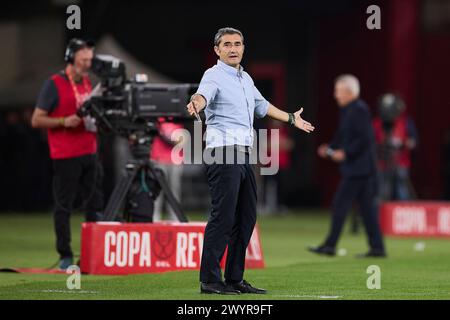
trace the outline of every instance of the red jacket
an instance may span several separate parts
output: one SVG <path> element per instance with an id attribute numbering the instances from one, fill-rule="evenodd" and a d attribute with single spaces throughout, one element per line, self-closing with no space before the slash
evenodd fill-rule
<path id="1" fill-rule="evenodd" d="M 53 159 L 63 159 L 96 153 L 97 149 L 96 133 L 86 131 L 83 121 L 77 128 L 64 128 L 48 129 L 48 139 L 50 151 L 50 157 Z M 71 86 L 70 81 L 60 74 L 56 74 L 51 77 L 57 89 L 59 99 L 57 107 L 53 111 L 49 113 L 49 116 L 54 118 L 65 117 L 75 114 L 77 111 L 77 107 L 75 95 Z M 89 79 L 85 77 L 82 83 L 76 84 L 77 89 L 83 100 L 86 99 L 92 89 Z"/>

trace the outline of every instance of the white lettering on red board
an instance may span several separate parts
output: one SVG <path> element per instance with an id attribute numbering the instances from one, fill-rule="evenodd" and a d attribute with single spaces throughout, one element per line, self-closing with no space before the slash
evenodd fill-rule
<path id="1" fill-rule="evenodd" d="M 127 267 L 151 267 L 151 236 L 150 232 L 123 231 L 106 231 L 104 238 L 104 265 L 109 268 L 116 267 L 122 268 Z M 176 267 L 181 268 L 190 268 L 194 269 L 199 267 L 203 246 L 204 234 L 201 232 L 177 232 L 176 241 Z M 246 259 L 251 260 L 262 260 L 260 245 L 256 229 L 247 248 Z M 165 267 L 170 266 L 167 261 L 164 265 L 158 265 L 158 267 Z"/>
<path id="2" fill-rule="evenodd" d="M 194 255 L 198 253 L 199 261 L 201 261 L 201 255 L 203 247 L 203 233 L 195 232 L 187 232 L 189 233 L 182 232 L 178 232 L 177 235 L 176 265 L 177 267 L 190 268 L 196 268 L 198 265 L 197 260 Z"/>
<path id="3" fill-rule="evenodd" d="M 426 233 L 427 229 L 426 209 L 423 207 L 416 207 L 402 206 L 394 209 L 393 214 L 393 231 L 397 233 Z"/>
<path id="4" fill-rule="evenodd" d="M 440 234 L 449 235 L 450 233 L 450 208 L 443 207 L 439 209 L 438 214 L 438 220 L 437 218 L 438 224 L 438 229 Z"/>
<path id="5" fill-rule="evenodd" d="M 121 231 L 117 232 L 111 231 L 106 231 L 104 239 L 104 265 L 107 267 L 133 267 L 136 258 L 139 262 L 139 267 L 151 267 L 151 236 L 149 232 L 131 232 Z"/>

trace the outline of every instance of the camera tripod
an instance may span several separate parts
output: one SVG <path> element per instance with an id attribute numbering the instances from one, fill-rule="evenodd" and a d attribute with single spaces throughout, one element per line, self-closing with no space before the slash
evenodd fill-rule
<path id="1" fill-rule="evenodd" d="M 385 201 L 394 200 L 412 200 L 417 198 L 413 185 L 408 174 L 402 174 L 402 169 L 396 162 L 397 153 L 401 152 L 402 149 L 407 147 L 403 144 L 399 145 L 395 145 L 391 142 L 392 138 L 392 131 L 386 132 L 386 137 L 381 146 L 381 158 L 385 166 L 385 167 L 382 173 L 383 177 L 380 187 L 380 198 Z M 403 184 L 403 192 L 399 191 L 399 185 Z"/>
<path id="2" fill-rule="evenodd" d="M 155 167 L 151 160 L 149 159 L 153 138 L 157 133 L 153 132 L 149 133 L 140 131 L 135 131 L 128 135 L 133 158 L 127 161 L 124 173 L 115 187 L 105 209 L 104 213 L 105 221 L 116 221 L 122 207 L 124 207 L 124 220 L 128 222 L 153 222 L 153 215 L 154 203 L 161 189 L 180 222 L 188 222 L 186 217 L 165 179 L 163 171 Z"/>

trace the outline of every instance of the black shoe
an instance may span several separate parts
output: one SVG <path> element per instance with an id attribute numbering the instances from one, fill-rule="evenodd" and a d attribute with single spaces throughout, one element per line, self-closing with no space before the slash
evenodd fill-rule
<path id="1" fill-rule="evenodd" d="M 216 283 L 201 283 L 200 288 L 200 292 L 206 294 L 216 294 L 233 295 L 237 295 L 241 293 L 241 292 L 222 282 L 218 282 Z"/>
<path id="2" fill-rule="evenodd" d="M 64 271 L 68 269 L 72 264 L 73 266 L 73 257 L 63 257 L 65 258 L 61 258 L 59 264 L 59 269 Z"/>
<path id="3" fill-rule="evenodd" d="M 325 246 L 324 245 L 317 247 L 313 247 L 311 246 L 307 248 L 308 250 L 309 251 L 318 254 L 331 256 L 335 256 L 336 254 L 335 248 L 333 247 Z"/>
<path id="4" fill-rule="evenodd" d="M 379 257 L 387 257 L 387 255 L 385 251 L 383 250 L 376 250 L 372 249 L 365 253 L 356 255 L 357 258 L 362 258 Z"/>
<path id="5" fill-rule="evenodd" d="M 242 293 L 261 294 L 266 294 L 267 292 L 267 290 L 260 288 L 256 288 L 254 287 L 249 283 L 245 280 L 240 281 L 242 282 L 234 283 L 228 283 L 228 285 Z"/>

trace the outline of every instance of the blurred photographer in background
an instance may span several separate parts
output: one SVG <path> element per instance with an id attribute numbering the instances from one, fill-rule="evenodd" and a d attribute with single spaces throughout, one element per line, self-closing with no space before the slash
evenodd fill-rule
<path id="1" fill-rule="evenodd" d="M 377 145 L 378 164 L 380 179 L 380 196 L 382 200 L 410 200 L 416 198 L 414 189 L 409 178 L 409 173 L 411 165 L 411 151 L 417 147 L 418 136 L 415 124 L 411 118 L 405 113 L 405 105 L 402 99 L 397 95 L 388 92 L 380 97 L 378 105 L 378 110 L 379 116 L 374 119 L 373 123 Z"/>
<path id="2" fill-rule="evenodd" d="M 102 180 L 102 169 L 97 156 L 97 138 L 95 124 L 91 118 L 81 118 L 77 115 L 77 111 L 88 97 L 92 89 L 91 83 L 88 76 L 94 54 L 94 48 L 92 43 L 78 39 L 71 39 L 65 53 L 66 68 L 50 77 L 44 84 L 39 95 L 31 121 L 34 128 L 44 128 L 48 130 L 48 138 L 50 153 L 54 168 L 53 189 L 55 205 L 54 214 L 54 224 L 56 236 L 56 247 L 60 257 L 59 269 L 66 269 L 73 264 L 73 253 L 71 248 L 70 215 L 75 210 L 74 206 L 79 191 L 83 203 L 80 208 L 84 207 L 87 221 L 98 221 L 102 219 L 103 201 L 103 195 L 101 190 Z"/>

